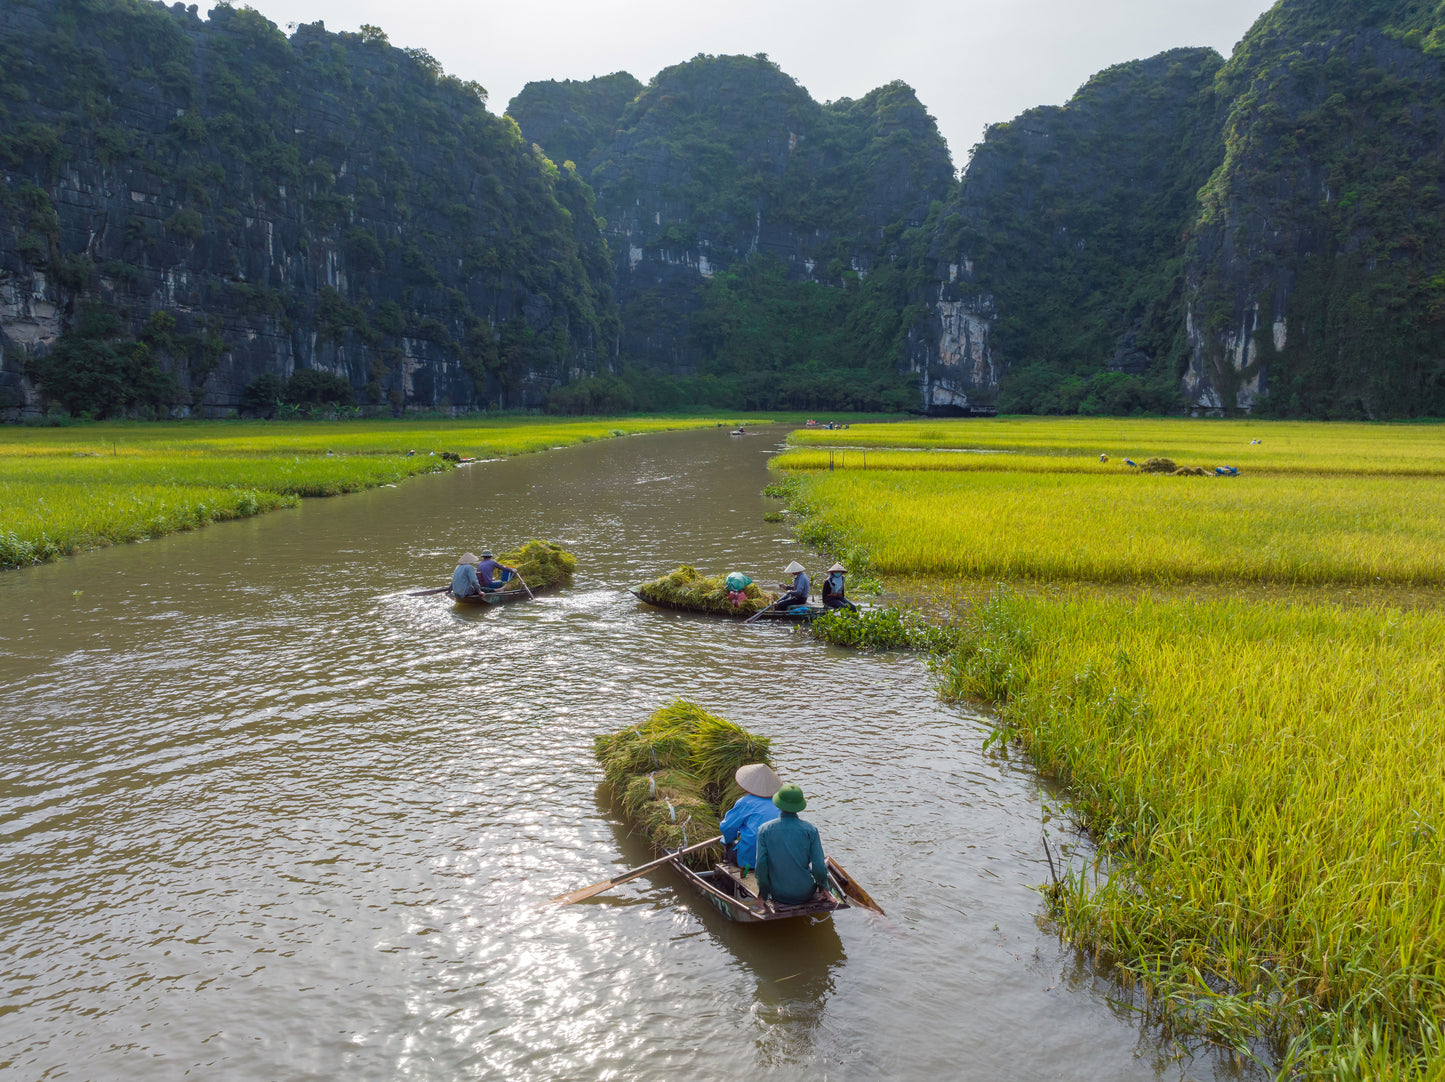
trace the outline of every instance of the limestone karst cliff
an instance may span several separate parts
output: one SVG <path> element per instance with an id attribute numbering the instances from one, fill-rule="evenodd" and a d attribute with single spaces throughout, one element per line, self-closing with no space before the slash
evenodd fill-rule
<path id="1" fill-rule="evenodd" d="M 617 335 L 610 268 L 585 185 L 538 154 L 509 121 L 487 113 L 482 89 L 445 76 L 427 54 L 391 48 L 378 34 L 331 34 L 319 25 L 302 25 L 289 38 L 252 10 L 217 6 L 204 21 L 195 8 L 121 0 L 7 0 L 0 14 L 0 406 L 54 400 L 78 412 L 221 412 L 238 407 L 256 381 L 277 388 L 304 372 L 300 385 L 338 400 L 387 409 L 540 404 L 552 387 L 606 364 Z"/>

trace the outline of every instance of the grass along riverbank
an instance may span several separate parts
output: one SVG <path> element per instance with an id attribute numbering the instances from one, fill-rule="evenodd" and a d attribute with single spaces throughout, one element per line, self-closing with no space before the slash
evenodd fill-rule
<path id="1" fill-rule="evenodd" d="M 506 417 L 486 420 L 363 422 L 192 422 L 92 424 L 50 428 L 0 427 L 0 568 L 12 568 L 58 558 L 87 548 L 142 539 L 293 505 L 301 497 L 334 495 L 401 481 L 417 473 L 453 468 L 448 456 L 498 458 L 643 432 L 736 424 L 714 418 L 636 418 L 559 421 L 549 418 Z"/>
<path id="2" fill-rule="evenodd" d="M 1169 1034 L 1206 1036 L 1247 1057 L 1265 1046 L 1282 1072 L 1322 1078 L 1434 1078 L 1445 1069 L 1440 1018 L 1445 1016 L 1445 713 L 1445 613 L 1438 604 L 1445 525 L 1434 513 L 1445 486 L 1430 475 L 1337 477 L 1342 444 L 1366 455 L 1377 432 L 1380 455 L 1404 474 L 1434 467 L 1439 428 L 1249 424 L 1267 448 L 1289 429 L 1298 484 L 1238 478 L 1051 476 L 851 468 L 794 474 L 807 536 L 891 576 L 930 574 L 975 594 L 991 576 L 1021 583 L 953 613 L 962 635 L 940 670 L 942 694 L 996 705 L 1001 736 L 1019 741 L 1039 766 L 1067 783 L 1074 816 L 1098 842 L 1098 861 L 1045 892 L 1063 934 L 1118 969 L 1138 1005 Z M 1029 459 L 1075 444 L 1095 446 L 1117 422 L 987 422 L 931 423 L 938 445 L 976 446 L 1009 440 Z M 1157 441 L 1140 451 L 1192 461 L 1191 442 L 1245 431 L 1237 422 L 1141 422 Z M 1301 583 L 1318 596 L 1367 582 L 1368 605 L 1270 599 L 1273 582 Z M 1184 582 L 1208 596 L 1173 596 L 1159 583 Z M 919 425 L 897 425 L 899 443 L 918 447 Z M 886 446 L 888 426 L 869 426 L 871 447 Z M 1017 444 L 1021 430 L 1037 434 L 1036 445 Z M 1414 612 L 1390 603 L 1396 590 Z"/>

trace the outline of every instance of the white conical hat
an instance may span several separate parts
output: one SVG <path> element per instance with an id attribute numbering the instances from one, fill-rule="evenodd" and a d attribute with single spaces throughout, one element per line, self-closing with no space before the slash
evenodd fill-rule
<path id="1" fill-rule="evenodd" d="M 804 572 L 804 567 L 796 561 L 792 561 L 785 569 L 785 573 L 790 574 L 795 574 Z"/>
<path id="2" fill-rule="evenodd" d="M 782 786 L 782 782 L 770 767 L 765 764 L 754 763 L 741 766 L 735 773 L 735 779 L 744 790 L 753 795 L 770 800 Z"/>
<path id="3" fill-rule="evenodd" d="M 847 569 L 840 563 L 836 563 L 827 569 L 830 572 L 846 572 Z"/>
<path id="4" fill-rule="evenodd" d="M 458 560 L 458 566 L 465 564 L 477 565 L 479 561 L 477 556 L 469 552 L 461 556 Z"/>

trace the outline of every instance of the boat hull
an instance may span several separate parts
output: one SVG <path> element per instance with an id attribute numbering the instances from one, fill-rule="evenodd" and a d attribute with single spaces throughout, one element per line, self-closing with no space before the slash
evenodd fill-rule
<path id="1" fill-rule="evenodd" d="M 670 864 L 692 888 L 703 895 L 710 905 L 727 919 L 739 923 L 766 923 L 803 917 L 824 917 L 838 910 L 853 908 L 845 899 L 846 895 L 841 886 L 830 877 L 830 885 L 837 894 L 835 900 L 827 902 L 816 901 L 797 906 L 775 906 L 769 911 L 757 898 L 739 897 L 732 880 L 716 871 L 698 872 L 688 867 L 682 860 L 674 859 Z"/>
<path id="2" fill-rule="evenodd" d="M 528 593 L 523 590 L 504 590 L 460 597 L 451 594 L 455 604 L 466 606 L 489 605 L 500 605 L 529 599 Z"/>
<path id="3" fill-rule="evenodd" d="M 628 590 L 632 595 L 646 604 L 660 608 L 731 620 L 746 620 L 754 614 L 709 611 L 696 609 L 673 603 L 653 601 L 644 597 L 635 590 Z M 809 606 L 806 610 L 766 611 L 756 614 L 758 621 L 768 620 L 786 622 L 806 622 L 826 611 L 820 607 Z"/>

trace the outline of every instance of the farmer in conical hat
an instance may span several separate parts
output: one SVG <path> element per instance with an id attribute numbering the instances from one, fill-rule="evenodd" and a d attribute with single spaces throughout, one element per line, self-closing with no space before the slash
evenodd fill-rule
<path id="1" fill-rule="evenodd" d="M 807 605 L 810 588 L 810 582 L 805 570 L 797 561 L 793 561 L 785 569 L 785 573 L 794 576 L 791 588 L 785 583 L 779 583 L 788 591 L 775 602 L 774 608 L 784 609 L 792 605 Z"/>
<path id="2" fill-rule="evenodd" d="M 815 899 L 820 891 L 826 895 L 828 876 L 826 860 L 817 828 L 797 816 L 807 806 L 801 788 L 793 783 L 781 787 L 771 800 L 781 813 L 778 818 L 763 824 L 758 833 L 756 875 L 760 897 L 765 901 L 773 900 L 786 905 L 800 905 Z"/>
<path id="3" fill-rule="evenodd" d="M 846 570 L 841 563 L 836 563 L 828 569 L 828 574 L 822 585 L 822 599 L 825 609 L 843 608 L 852 611 L 857 611 L 855 605 L 846 599 L 844 577 Z"/>
<path id="4" fill-rule="evenodd" d="M 451 585 L 451 593 L 456 597 L 465 597 L 482 592 L 477 572 L 478 557 L 469 552 L 459 557 Z"/>
<path id="5" fill-rule="evenodd" d="M 491 592 L 501 588 L 501 584 L 510 576 L 503 577 L 498 581 L 493 582 L 493 576 L 500 570 L 515 574 L 515 568 L 501 564 L 490 550 L 484 550 L 478 569 L 482 591 Z"/>
<path id="6" fill-rule="evenodd" d="M 777 817 L 778 811 L 771 798 L 783 786 L 780 780 L 767 764 L 755 763 L 742 766 L 735 773 L 735 779 L 745 792 L 719 824 L 725 844 L 733 851 L 733 860 L 745 875 L 756 865 L 756 840 L 758 831 L 762 824 Z"/>

